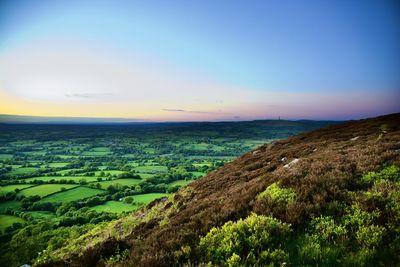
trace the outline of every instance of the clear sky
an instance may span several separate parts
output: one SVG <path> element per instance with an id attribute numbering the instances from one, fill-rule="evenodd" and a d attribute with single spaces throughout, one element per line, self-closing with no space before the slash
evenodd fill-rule
<path id="1" fill-rule="evenodd" d="M 155 121 L 220 120 L 243 120 L 281 117 L 291 119 L 355 119 L 396 112 L 400 112 L 400 2 L 393 0 L 339 0 L 335 1 L 263 0 L 246 0 L 140 1 L 101 1 L 1 0 L 0 5 L 0 114 L 51 116 L 113 117 Z"/>

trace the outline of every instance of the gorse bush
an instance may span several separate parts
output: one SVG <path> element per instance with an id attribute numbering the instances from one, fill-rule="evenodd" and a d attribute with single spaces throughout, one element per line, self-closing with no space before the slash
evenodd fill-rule
<path id="1" fill-rule="evenodd" d="M 261 199 L 269 198 L 273 201 L 277 203 L 287 204 L 295 200 L 296 195 L 295 191 L 291 188 L 284 188 L 280 187 L 278 183 L 274 183 L 272 184 L 266 188 L 266 190 L 262 192 L 258 195 L 258 199 L 263 200 Z"/>
<path id="2" fill-rule="evenodd" d="M 360 246 L 368 248 L 377 248 L 380 244 L 383 238 L 386 231 L 385 227 L 377 225 L 368 225 L 366 226 L 364 225 L 360 227 L 359 228 L 356 233 L 356 238 Z"/>
<path id="3" fill-rule="evenodd" d="M 326 242 L 330 242 L 335 243 L 339 240 L 345 238 L 347 234 L 347 230 L 346 229 L 343 225 L 336 223 L 332 217 L 328 216 L 321 216 L 316 218 L 311 221 L 312 230 L 318 237 L 320 239 Z"/>
<path id="4" fill-rule="evenodd" d="M 279 182 L 276 182 L 269 185 L 265 190 L 258 194 L 256 198 L 254 211 L 259 214 L 270 216 L 272 216 L 281 220 L 287 217 L 288 213 L 289 207 L 294 205 L 296 198 L 296 191 L 292 188 L 286 188 L 281 186 Z"/>
<path id="5" fill-rule="evenodd" d="M 288 254 L 284 249 L 284 244 L 291 231 L 289 224 L 283 223 L 275 218 L 261 215 L 252 214 L 244 220 L 241 219 L 236 222 L 229 222 L 225 224 L 220 228 L 214 228 L 204 237 L 200 241 L 200 248 L 204 253 L 204 261 L 213 264 L 223 266 L 280 266 L 288 261 Z"/>
<path id="6" fill-rule="evenodd" d="M 386 180 L 395 182 L 399 182 L 400 180 L 400 168 L 396 166 L 392 165 L 394 166 L 389 166 L 385 168 L 378 172 L 370 172 L 362 176 L 362 181 L 365 183 L 369 184 L 383 180 Z"/>
<path id="7" fill-rule="evenodd" d="M 372 223 L 374 220 L 378 219 L 380 214 L 379 210 L 375 210 L 372 212 L 368 212 L 363 210 L 357 205 L 353 205 L 349 207 L 346 207 L 346 214 L 342 219 L 344 225 L 354 231 L 358 229 L 360 227 L 364 225 L 368 225 Z"/>

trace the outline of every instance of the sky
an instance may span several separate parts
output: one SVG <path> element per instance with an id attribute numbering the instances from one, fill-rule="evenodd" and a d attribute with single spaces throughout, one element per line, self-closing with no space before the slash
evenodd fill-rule
<path id="1" fill-rule="evenodd" d="M 35 116 L 56 116 L 118 118 L 127 118 L 133 121 L 206 121 L 270 119 L 281 117 L 287 119 L 325 119 L 338 120 L 366 118 L 400 111 L 400 3 L 394 0 L 343 0 L 331 1 L 303 0 L 245 0 L 141 1 L 101 1 L 1 0 L 0 5 L 0 114 Z"/>

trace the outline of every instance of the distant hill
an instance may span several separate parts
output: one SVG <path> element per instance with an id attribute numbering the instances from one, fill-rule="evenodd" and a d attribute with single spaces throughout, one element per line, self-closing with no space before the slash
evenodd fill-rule
<path id="1" fill-rule="evenodd" d="M 172 197 L 154 201 L 144 208 L 119 220 L 95 229 L 55 251 L 51 251 L 41 258 L 41 266 L 204 266 L 208 263 L 215 266 L 395 266 L 400 260 L 400 113 L 371 119 L 349 122 L 324 128 L 265 145 L 247 153 L 221 168 L 181 189 Z"/>
<path id="2" fill-rule="evenodd" d="M 265 124 L 267 122 L 272 125 L 282 125 L 286 122 L 296 122 L 299 124 L 309 125 L 312 124 L 318 124 L 322 125 L 338 123 L 341 121 L 315 120 L 265 120 L 243 121 L 239 121 L 203 122 L 150 122 L 143 119 L 137 118 L 112 118 L 90 117 L 75 117 L 43 116 L 32 116 L 18 115 L 0 114 L 0 124 L 69 124 L 169 124 L 173 125 L 182 124 L 190 125 L 194 124 L 199 125 L 203 124 L 206 125 L 212 123 L 228 124 L 248 122 L 255 123 L 252 125 L 256 125 L 260 123 Z"/>
<path id="3" fill-rule="evenodd" d="M 35 116 L 28 116 L 16 115 L 0 114 L 0 123 L 28 123 L 41 124 L 39 123 L 48 124 L 46 123 L 55 124 L 64 124 L 87 123 L 125 123 L 140 122 L 143 120 L 139 119 L 117 118 L 102 118 L 80 117 L 57 117 Z"/>

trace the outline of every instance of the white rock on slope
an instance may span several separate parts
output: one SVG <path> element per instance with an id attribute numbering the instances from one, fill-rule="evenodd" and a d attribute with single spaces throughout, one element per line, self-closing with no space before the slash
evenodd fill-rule
<path id="1" fill-rule="evenodd" d="M 299 161 L 300 160 L 296 158 L 294 159 L 289 163 L 285 165 L 284 164 L 284 168 L 290 168 L 291 167 Z"/>

